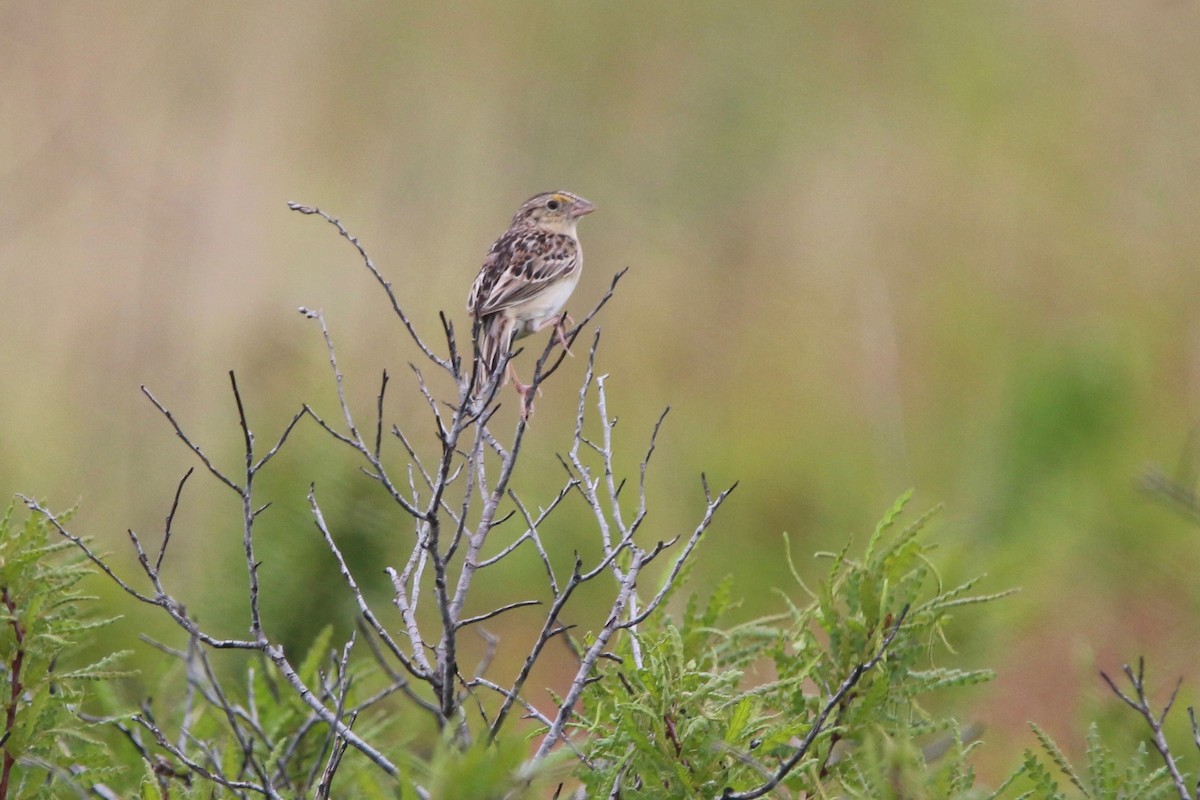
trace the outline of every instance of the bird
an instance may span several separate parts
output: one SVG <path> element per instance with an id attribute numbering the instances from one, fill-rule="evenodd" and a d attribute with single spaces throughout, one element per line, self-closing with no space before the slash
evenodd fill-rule
<path id="1" fill-rule="evenodd" d="M 580 279 L 584 257 L 576 232 L 580 218 L 595 211 L 595 204 L 566 190 L 536 194 L 520 206 L 507 229 L 492 245 L 469 292 L 466 308 L 476 324 L 479 366 L 476 388 L 476 397 L 489 389 L 516 340 L 540 331 L 554 322 L 557 339 L 568 352 L 565 329 L 568 318 L 562 310 Z M 517 378 L 513 365 L 508 363 L 503 382 L 512 380 L 521 399 L 522 418 L 531 414 L 530 387 Z"/>

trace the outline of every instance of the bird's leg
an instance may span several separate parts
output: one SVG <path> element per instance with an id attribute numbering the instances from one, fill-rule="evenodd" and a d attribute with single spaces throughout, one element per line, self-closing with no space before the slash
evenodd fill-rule
<path id="1" fill-rule="evenodd" d="M 532 385 L 524 384 L 517 376 L 514 368 L 510 362 L 506 371 L 506 381 L 511 379 L 517 392 L 520 397 L 521 403 L 521 419 L 528 420 L 532 415 L 534 410 L 532 396 Z M 542 393 L 539 387 L 537 394 Z"/>
<path id="2" fill-rule="evenodd" d="M 569 347 L 566 337 L 566 328 L 574 325 L 574 321 L 565 310 L 558 318 L 555 326 L 555 330 L 557 338 L 567 354 L 574 357 Z"/>

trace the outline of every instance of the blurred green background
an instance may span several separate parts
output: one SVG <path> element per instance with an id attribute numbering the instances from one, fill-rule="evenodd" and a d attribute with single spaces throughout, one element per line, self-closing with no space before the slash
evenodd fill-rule
<path id="1" fill-rule="evenodd" d="M 702 507 L 698 474 L 741 485 L 703 546 L 690 589 L 733 573 L 746 617 L 780 607 L 771 587 L 797 593 L 781 554 L 786 530 L 807 577 L 821 574 L 809 554 L 866 533 L 899 492 L 915 486 L 917 507 L 946 504 L 934 535 L 948 582 L 987 572 L 986 591 L 1022 586 L 1015 599 L 961 616 L 950 661 L 999 669 L 996 683 L 952 698 L 965 718 L 985 723 L 991 769 L 1015 765 L 1033 718 L 1072 749 L 1087 718 L 1115 713 L 1095 674 L 1145 652 L 1164 686 L 1179 675 L 1196 696 L 1199 602 L 1195 530 L 1136 489 L 1137 474 L 1150 461 L 1173 470 L 1195 421 L 1200 382 L 1200 190 L 1200 9 L 1183 2 L 791 3 L 297 4 L 3 3 L 0 12 L 0 489 L 37 494 L 58 508 L 81 502 L 75 528 L 94 534 L 128 571 L 126 527 L 155 536 L 189 455 L 137 389 L 146 383 L 214 457 L 234 470 L 241 441 L 225 372 L 236 369 L 261 443 L 305 400 L 331 413 L 333 395 L 319 331 L 295 307 L 323 308 L 333 329 L 352 402 L 368 419 L 382 368 L 395 375 L 392 411 L 416 438 L 430 432 L 405 362 L 417 357 L 355 253 L 325 223 L 287 211 L 287 200 L 321 205 L 360 237 L 419 325 L 435 339 L 440 308 L 465 330 L 464 298 L 484 253 L 522 199 L 542 189 L 569 188 L 600 206 L 581 226 L 588 267 L 571 308 L 582 312 L 624 265 L 631 271 L 604 316 L 600 361 L 630 467 L 663 405 L 673 405 L 651 479 L 653 537 L 690 529 Z M 405 552 L 406 532 L 353 462 L 306 425 L 263 492 L 274 503 L 260 536 L 269 630 L 299 645 L 327 620 L 345 628 L 353 615 L 305 510 L 304 492 L 314 479 L 340 536 L 385 604 L 386 580 L 376 569 Z M 193 479 L 167 579 L 205 622 L 233 636 L 246 629 L 236 497 Z M 526 496 L 536 504 L 552 498 L 561 472 L 552 453 L 567 446 L 581 358 L 546 388 L 527 447 Z M 581 502 L 558 536 L 586 538 Z M 172 634 L 127 606 L 130 630 Z"/>

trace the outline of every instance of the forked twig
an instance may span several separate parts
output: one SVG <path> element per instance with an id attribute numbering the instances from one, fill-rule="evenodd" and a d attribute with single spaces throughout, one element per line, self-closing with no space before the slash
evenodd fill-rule
<path id="1" fill-rule="evenodd" d="M 1145 665 L 1144 658 L 1139 657 L 1136 671 L 1127 664 L 1123 665 L 1122 670 L 1134 691 L 1132 695 L 1123 692 L 1106 672 L 1101 671 L 1101 677 L 1115 695 L 1133 709 L 1144 719 L 1151 731 L 1153 744 L 1160 755 L 1182 800 L 1189 800 L 1189 793 L 1186 781 L 1179 770 L 1171 751 L 1163 729 L 1165 720 L 1176 699 L 1182 684 L 1182 679 L 1178 680 L 1161 712 L 1156 715 L 1150 705 L 1146 691 L 1144 672 Z M 1197 730 L 1194 712 L 1189 709 L 1195 740 L 1200 748 L 1200 731 Z M 1196 797 L 1200 798 L 1200 784 L 1198 784 Z"/>

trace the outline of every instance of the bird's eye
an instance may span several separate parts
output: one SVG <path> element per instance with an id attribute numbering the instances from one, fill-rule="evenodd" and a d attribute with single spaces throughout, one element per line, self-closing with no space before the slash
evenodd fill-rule
<path id="1" fill-rule="evenodd" d="M 556 199 L 552 199 L 547 202 L 546 206 L 548 210 L 554 211 L 560 209 L 560 202 Z"/>

